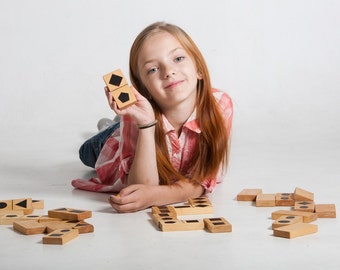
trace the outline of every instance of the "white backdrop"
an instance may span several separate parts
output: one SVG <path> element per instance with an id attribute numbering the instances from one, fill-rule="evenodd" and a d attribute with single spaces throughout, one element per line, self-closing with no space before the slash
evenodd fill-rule
<path id="1" fill-rule="evenodd" d="M 211 266 L 211 257 L 223 269 L 271 268 L 305 267 L 309 263 L 309 269 L 339 269 L 339 225 L 337 220 L 318 221 L 320 233 L 291 242 L 284 242 L 267 235 L 269 209 L 255 209 L 235 201 L 235 195 L 243 188 L 263 187 L 264 192 L 290 192 L 297 186 L 314 192 L 319 203 L 339 203 L 340 147 L 340 49 L 340 0 L 220 0 L 216 1 L 190 0 L 155 1 L 145 0 L 0 0 L 0 117 L 1 121 L 0 160 L 0 199 L 28 197 L 45 199 L 46 209 L 64 206 L 94 209 L 95 235 L 84 236 L 66 248 L 46 248 L 31 241 L 0 227 L 3 246 L 0 250 L 1 264 L 6 269 L 14 269 L 16 265 L 24 264 L 27 269 L 35 269 L 59 260 L 74 268 L 75 256 L 78 268 L 93 266 L 98 268 L 143 269 L 142 265 L 152 262 L 146 269 L 157 269 L 164 261 L 164 247 L 179 252 L 181 260 L 168 259 L 164 269 L 182 268 L 196 262 L 198 270 Z M 100 117 L 114 117 L 104 97 L 102 75 L 120 67 L 127 77 L 129 50 L 136 35 L 149 24 L 159 20 L 177 24 L 187 31 L 197 43 L 207 60 L 214 86 L 228 92 L 234 102 L 235 110 L 230 169 L 226 181 L 211 198 L 217 211 L 233 222 L 233 234 L 213 236 L 204 233 L 162 234 L 147 223 L 147 214 L 113 215 L 104 195 L 73 190 L 69 182 L 76 177 L 88 177 L 92 172 L 79 162 L 77 150 L 81 143 L 96 131 L 96 124 Z M 134 250 L 142 256 L 129 259 Z M 137 218 L 139 230 L 133 227 Z M 188 256 L 188 249 L 195 251 Z M 132 251 L 120 247 L 131 247 Z M 306 256 L 300 256 L 302 249 Z M 262 254 L 268 254 L 265 261 Z M 230 255 L 226 260 L 225 253 Z"/>

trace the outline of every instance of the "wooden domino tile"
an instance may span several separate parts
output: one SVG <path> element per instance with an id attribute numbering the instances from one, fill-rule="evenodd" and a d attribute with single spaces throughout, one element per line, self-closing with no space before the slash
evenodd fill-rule
<path id="1" fill-rule="evenodd" d="M 195 198 L 189 198 L 188 202 L 191 206 L 195 207 L 200 206 L 212 206 L 212 204 L 208 198 L 209 197 L 202 196 L 201 197 Z"/>
<path id="2" fill-rule="evenodd" d="M 203 219 L 205 226 L 205 227 L 209 232 L 216 233 L 228 232 L 232 232 L 232 226 L 226 219 L 222 217 L 217 217 L 219 218 L 205 218 Z"/>
<path id="3" fill-rule="evenodd" d="M 313 213 L 315 209 L 315 207 L 314 202 L 310 201 L 296 201 L 295 203 L 294 210 L 297 211 L 311 212 Z"/>
<path id="4" fill-rule="evenodd" d="M 262 193 L 262 189 L 255 188 L 257 189 L 244 189 L 240 192 L 237 195 L 237 201 L 255 201 L 257 196 L 257 195 Z"/>
<path id="5" fill-rule="evenodd" d="M 277 228 L 276 227 L 273 231 L 274 236 L 286 238 L 290 238 L 289 239 L 297 237 L 315 233 L 318 231 L 318 226 L 313 224 L 305 223 L 296 223 L 294 224 Z"/>
<path id="6" fill-rule="evenodd" d="M 289 225 L 301 222 L 303 222 L 303 220 L 302 216 L 295 216 L 289 215 L 287 216 L 282 216 L 280 217 L 272 223 L 272 228 L 278 228 L 280 227 Z"/>
<path id="7" fill-rule="evenodd" d="M 11 200 L 3 200 L 1 201 L 0 202 L 0 213 L 2 213 L 4 211 L 9 211 L 13 210 L 13 201 Z"/>
<path id="8" fill-rule="evenodd" d="M 16 214 L 8 214 L 0 216 L 0 225 L 13 225 L 14 220 L 15 221 L 17 221 L 24 215 Z"/>
<path id="9" fill-rule="evenodd" d="M 175 231 L 184 231 L 199 230 L 203 230 L 204 228 L 204 222 L 201 220 L 195 220 L 197 219 L 191 220 L 179 220 L 176 218 L 174 218 L 170 220 L 162 220 L 159 222 L 160 228 L 161 230 L 166 232 Z"/>
<path id="10" fill-rule="evenodd" d="M 258 194 L 256 198 L 256 207 L 271 207 L 276 206 L 276 200 L 275 202 L 276 195 L 274 194 L 264 194 L 260 193 L 262 194 Z"/>
<path id="11" fill-rule="evenodd" d="M 119 69 L 118 69 L 114 71 L 107 74 L 103 76 L 104 81 L 112 95 L 117 104 L 118 108 L 123 109 L 137 102 L 136 98 L 126 80 L 121 70 Z"/>
<path id="12" fill-rule="evenodd" d="M 32 200 L 32 208 L 35 209 L 44 209 L 44 200 Z"/>
<path id="13" fill-rule="evenodd" d="M 294 192 L 294 197 L 295 201 L 314 201 L 314 193 L 307 191 L 297 187 Z"/>
<path id="14" fill-rule="evenodd" d="M 336 218 L 336 208 L 335 204 L 316 204 L 315 207 L 315 213 L 317 214 L 318 218 Z"/>
<path id="15" fill-rule="evenodd" d="M 58 208 L 60 209 L 49 210 L 48 212 L 48 216 L 51 217 L 64 219 L 69 220 L 78 220 L 78 221 L 93 217 L 92 216 L 92 212 L 88 210 L 84 210 L 68 208 Z"/>
<path id="16" fill-rule="evenodd" d="M 44 222 L 45 226 L 46 224 L 46 229 L 47 233 L 50 233 L 57 230 L 68 229 L 73 229 L 73 227 L 80 221 L 72 220 L 64 220 L 62 221 Z"/>
<path id="17" fill-rule="evenodd" d="M 317 214 L 315 213 L 299 211 L 283 210 L 279 210 L 274 212 L 271 214 L 272 219 L 276 220 L 282 216 L 286 215 L 301 216 L 302 216 L 303 220 L 304 223 L 308 223 L 317 220 Z"/>
<path id="18" fill-rule="evenodd" d="M 167 213 L 161 213 L 159 214 L 152 214 L 152 219 L 155 225 L 159 228 L 160 228 L 160 221 L 172 220 L 177 218 L 177 217 Z"/>
<path id="19" fill-rule="evenodd" d="M 79 234 L 90 233 L 94 232 L 94 227 L 93 225 L 88 223 L 84 221 L 81 221 L 77 223 L 73 228 L 73 229 L 77 229 L 79 232 Z"/>
<path id="20" fill-rule="evenodd" d="M 13 202 L 12 209 L 15 210 L 23 210 L 25 215 L 30 214 L 33 212 L 32 203 L 32 199 L 30 198 L 23 198 L 19 199 L 14 199 Z"/>
<path id="21" fill-rule="evenodd" d="M 294 206 L 295 204 L 294 194 L 292 193 L 277 193 L 275 198 L 276 206 Z"/>
<path id="22" fill-rule="evenodd" d="M 40 223 L 36 220 L 21 220 L 17 221 L 14 221 L 13 224 L 13 229 L 23 234 L 27 235 L 38 234 L 42 234 L 45 232 L 46 228 L 46 227 L 44 224 Z"/>
<path id="23" fill-rule="evenodd" d="M 173 206 L 156 206 L 152 207 L 152 214 L 166 214 L 173 217 L 177 217 L 177 214 Z"/>
<path id="24" fill-rule="evenodd" d="M 77 229 L 61 229 L 63 230 L 58 230 L 54 231 L 43 237 L 43 244 L 51 244 L 62 245 L 68 242 L 77 237 L 78 237 L 79 233 Z"/>

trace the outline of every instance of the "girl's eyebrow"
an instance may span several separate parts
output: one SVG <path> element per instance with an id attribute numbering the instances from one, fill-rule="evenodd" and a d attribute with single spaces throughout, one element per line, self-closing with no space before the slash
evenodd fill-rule
<path id="1" fill-rule="evenodd" d="M 178 48 L 175 48 L 168 53 L 168 55 L 170 55 L 174 53 L 179 50 L 181 50 L 185 51 L 184 48 L 180 47 L 176 47 Z M 156 59 L 148 59 L 150 60 L 146 60 L 143 64 L 143 66 L 145 66 L 150 63 L 157 61 Z"/>

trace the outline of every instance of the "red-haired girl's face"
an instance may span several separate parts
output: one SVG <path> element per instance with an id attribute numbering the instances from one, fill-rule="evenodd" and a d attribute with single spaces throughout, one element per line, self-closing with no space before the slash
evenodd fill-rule
<path id="1" fill-rule="evenodd" d="M 197 80 L 200 79 L 197 69 L 193 60 L 185 50 L 178 40 L 170 34 L 166 32 L 159 32 L 148 37 L 143 44 L 138 59 L 138 69 L 141 81 L 148 90 L 150 95 L 158 105 L 164 112 L 177 106 L 181 105 L 190 106 L 194 106 L 196 99 L 196 92 Z"/>

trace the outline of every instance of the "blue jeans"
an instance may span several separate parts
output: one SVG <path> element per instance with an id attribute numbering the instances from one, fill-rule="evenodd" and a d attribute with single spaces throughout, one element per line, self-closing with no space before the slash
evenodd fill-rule
<path id="1" fill-rule="evenodd" d="M 81 146 L 79 150 L 79 157 L 82 162 L 87 166 L 94 168 L 98 157 L 105 143 L 115 130 L 120 127 L 120 122 L 118 122 L 101 131 L 89 139 L 84 142 Z"/>

